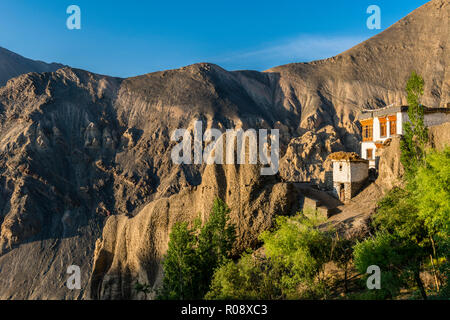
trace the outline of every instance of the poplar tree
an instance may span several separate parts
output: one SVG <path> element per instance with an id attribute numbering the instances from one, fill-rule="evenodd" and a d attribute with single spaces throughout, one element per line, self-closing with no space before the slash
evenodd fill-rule
<path id="1" fill-rule="evenodd" d="M 425 148 L 428 141 L 428 132 L 424 122 L 424 106 L 420 103 L 424 92 L 424 79 L 414 71 L 413 71 L 407 82 L 406 88 L 408 105 L 408 115 L 409 121 L 404 123 L 404 134 L 401 141 L 401 161 L 405 169 L 407 179 L 414 175 L 418 167 L 424 164 L 425 154 Z"/>

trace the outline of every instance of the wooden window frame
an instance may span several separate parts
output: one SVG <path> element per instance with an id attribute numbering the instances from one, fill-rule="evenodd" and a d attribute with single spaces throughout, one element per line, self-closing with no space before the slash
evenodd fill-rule
<path id="1" fill-rule="evenodd" d="M 366 119 L 368 120 L 363 120 L 361 121 L 362 129 L 362 140 L 365 141 L 373 141 L 373 120 L 371 119 Z"/>
<path id="2" fill-rule="evenodd" d="M 394 116 L 388 116 L 388 118 L 390 125 L 390 135 L 396 135 L 397 133 L 397 119 L 396 115 L 392 115 Z"/>
<path id="3" fill-rule="evenodd" d="M 387 136 L 387 119 L 385 118 L 379 118 L 379 124 L 380 134 L 380 138 L 386 138 Z"/>

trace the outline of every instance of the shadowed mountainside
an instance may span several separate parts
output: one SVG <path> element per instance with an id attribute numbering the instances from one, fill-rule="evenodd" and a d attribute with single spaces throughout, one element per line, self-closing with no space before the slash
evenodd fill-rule
<path id="1" fill-rule="evenodd" d="M 37 61 L 26 58 L 19 55 L 4 48 L 0 47 L 0 86 L 4 86 L 9 79 L 19 76 L 19 75 L 31 72 L 51 72 L 55 71 L 60 68 L 65 67 L 61 64 L 53 63 L 49 64 L 41 61 Z"/>

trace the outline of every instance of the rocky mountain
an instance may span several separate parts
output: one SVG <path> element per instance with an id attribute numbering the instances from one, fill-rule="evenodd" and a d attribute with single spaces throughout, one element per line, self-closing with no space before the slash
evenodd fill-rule
<path id="1" fill-rule="evenodd" d="M 50 64 L 40 61 L 31 60 L 21 56 L 4 48 L 0 47 L 0 86 L 4 86 L 9 79 L 19 76 L 19 75 L 31 72 L 51 72 L 55 71 L 60 68 L 65 67 L 61 64 L 53 63 Z"/>
<path id="2" fill-rule="evenodd" d="M 425 104 L 440 107 L 449 101 L 448 1 L 432 0 L 382 33 L 340 55 L 326 60 L 275 67 L 265 72 L 245 71 L 229 72 L 216 65 L 204 63 L 127 79 L 114 78 L 66 67 L 53 72 L 23 74 L 7 82 L 0 91 L 0 299 L 15 299 L 138 298 L 131 288 L 137 278 L 156 286 L 160 280 L 160 260 L 166 248 L 170 227 L 178 220 L 192 221 L 200 214 L 205 219 L 215 196 L 221 196 L 231 207 L 233 221 L 238 225 L 239 240 L 236 251 L 255 244 L 258 234 L 270 226 L 274 214 L 288 214 L 298 209 L 305 190 L 290 182 L 322 180 L 329 164 L 323 162 L 329 153 L 342 150 L 359 151 L 360 129 L 354 120 L 360 109 L 405 102 L 404 86 L 411 71 L 416 70 L 426 79 Z M 240 165 L 175 165 L 169 156 L 175 143 L 170 141 L 172 131 L 179 128 L 191 129 L 195 120 L 201 120 L 204 128 L 276 128 L 280 129 L 281 157 L 280 176 L 262 177 L 255 166 Z M 81 266 L 82 290 L 69 290 L 65 285 L 67 267 L 73 264 Z"/>

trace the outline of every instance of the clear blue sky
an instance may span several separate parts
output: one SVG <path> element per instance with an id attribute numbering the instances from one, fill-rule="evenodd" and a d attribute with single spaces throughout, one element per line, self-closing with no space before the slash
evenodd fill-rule
<path id="1" fill-rule="evenodd" d="M 177 1 L 129 0 L 125 1 L 105 0 L 39 0 L 0 0 L 0 46 L 30 58 L 50 62 L 57 62 L 99 73 L 123 77 L 143 74 L 154 71 L 179 67 L 198 62 L 214 62 L 229 70 L 245 69 L 264 70 L 271 67 L 292 62 L 303 62 L 333 56 L 372 36 L 385 29 L 415 9 L 427 2 L 426 0 L 347 0 L 343 1 L 329 0 L 312 1 L 292 0 L 239 0 Z M 73 3 L 81 8 L 81 30 L 68 30 L 66 26 L 66 9 Z M 374 4 L 381 8 L 382 30 L 370 30 L 366 27 L 367 7 Z"/>

